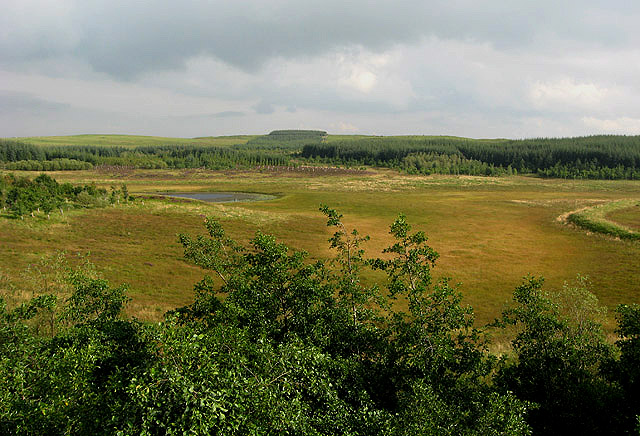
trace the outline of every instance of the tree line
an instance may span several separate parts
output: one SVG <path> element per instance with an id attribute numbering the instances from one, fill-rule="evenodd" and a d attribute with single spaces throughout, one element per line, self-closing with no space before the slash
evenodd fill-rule
<path id="1" fill-rule="evenodd" d="M 223 147 L 196 145 L 175 145 L 141 146 L 131 148 L 107 146 L 39 146 L 12 140 L 0 140 L 0 166 L 17 170 L 61 170 L 84 169 L 97 165 L 126 166 L 151 169 L 168 168 L 244 169 L 259 166 L 276 166 L 320 163 L 343 166 L 361 166 L 366 165 L 392 168 L 416 174 L 462 174 L 496 176 L 514 174 L 534 174 L 543 177 L 593 179 L 640 179 L 640 136 L 596 136 L 569 138 L 543 138 L 520 140 L 479 140 L 451 137 L 356 137 L 327 142 L 325 131 L 276 131 L 251 139 L 245 144 Z"/>
<path id="2" fill-rule="evenodd" d="M 333 234 L 329 240 L 335 258 L 309 263 L 304 252 L 295 251 L 259 231 L 247 246 L 232 240 L 216 220 L 206 219 L 206 235 L 179 235 L 186 259 L 207 270 L 203 280 L 196 284 L 194 303 L 169 312 L 161 323 L 146 324 L 123 316 L 127 286 L 116 287 L 80 269 L 65 268 L 66 281 L 73 290 L 63 299 L 54 294 L 42 295 L 13 308 L 0 304 L 0 430 L 4 434 L 277 434 L 424 435 L 604 435 L 637 434 L 640 407 L 640 305 L 622 305 L 616 310 L 619 340 L 613 345 L 605 340 L 601 322 L 602 310 L 583 276 L 556 293 L 545 292 L 541 278 L 527 277 L 514 291 L 512 303 L 490 328 L 513 331 L 512 352 L 499 357 L 488 352 L 487 328 L 475 328 L 472 308 L 462 305 L 460 292 L 447 281 L 431 279 L 439 254 L 428 245 L 425 233 L 413 230 L 401 214 L 389 228 L 395 242 L 383 251 L 383 258 L 368 258 L 363 247 L 369 238 L 347 227 L 338 211 L 321 206 Z M 385 273 L 388 279 L 380 284 L 364 283 L 361 272 L 369 268 Z M 405 300 L 407 311 L 395 309 L 397 300 Z"/>
<path id="3" fill-rule="evenodd" d="M 178 145 L 140 146 L 133 148 L 106 146 L 40 146 L 16 141 L 0 140 L 0 162 L 6 169 L 35 170 L 64 170 L 87 169 L 97 165 L 114 165 L 150 169 L 175 168 L 205 168 L 215 170 L 223 169 L 248 168 L 260 165 L 284 165 L 289 163 L 289 155 L 279 150 L 270 150 L 194 145 Z"/>
<path id="4" fill-rule="evenodd" d="M 232 147 L 223 147 L 179 144 L 173 145 L 141 146 L 132 148 L 113 146 L 79 145 L 55 146 L 40 146 L 16 140 L 0 139 L 0 165 L 9 170 L 33 170 L 37 171 L 89 169 L 97 165 L 115 165 L 149 169 L 174 168 L 205 168 L 215 170 L 223 169 L 246 168 L 268 165 L 292 165 L 291 154 L 301 149 L 305 144 L 322 142 L 327 134 L 323 131 L 299 130 L 279 130 L 249 140 L 247 144 L 239 144 Z"/>
<path id="5" fill-rule="evenodd" d="M 421 138 L 409 137 L 365 138 L 320 144 L 309 144 L 302 147 L 301 156 L 310 159 L 314 158 L 338 164 L 383 166 L 430 174 L 435 167 L 442 168 L 449 167 L 449 173 L 472 174 L 492 173 L 492 175 L 514 173 L 536 174 L 546 177 L 579 178 L 640 179 L 640 136 L 615 136 L 611 135 L 568 138 L 543 138 L 520 140 L 476 140 L 446 137 L 431 137 Z M 439 165 L 438 160 L 456 161 L 448 165 Z"/>

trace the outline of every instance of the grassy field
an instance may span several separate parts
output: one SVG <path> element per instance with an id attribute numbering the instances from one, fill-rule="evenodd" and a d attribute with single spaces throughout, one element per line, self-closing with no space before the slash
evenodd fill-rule
<path id="1" fill-rule="evenodd" d="M 629 228 L 636 231 L 640 231 L 640 202 L 637 202 L 636 204 L 629 207 L 619 209 L 612 212 L 606 215 L 607 219 L 620 224 Z"/>
<path id="2" fill-rule="evenodd" d="M 640 197 L 640 183 L 627 181 L 571 181 L 519 177 L 407 176 L 392 171 L 372 170 L 362 174 L 339 174 L 320 177 L 300 173 L 242 172 L 216 172 L 200 170 L 132 170 L 124 172 L 84 171 L 49 173 L 60 182 L 95 183 L 106 188 L 126 182 L 132 194 L 174 191 L 239 191 L 275 194 L 278 199 L 262 202 L 215 204 L 169 200 L 148 200 L 102 209 L 79 210 L 47 220 L 42 216 L 20 220 L 0 218 L 0 278 L 19 287 L 26 282 L 24 270 L 43 256 L 64 249 L 71 257 L 84 252 L 112 284 L 129 283 L 132 300 L 130 313 L 144 319 L 157 319 L 167 310 L 192 301 L 192 285 L 202 277 L 203 271 L 184 262 L 176 234 L 182 233 L 203 234 L 203 216 L 217 216 L 233 236 L 245 242 L 258 230 L 273 234 L 293 247 L 308 251 L 312 259 L 331 256 L 327 241 L 329 231 L 318 207 L 323 202 L 345 214 L 344 224 L 372 237 L 365 247 L 369 256 L 377 256 L 390 242 L 388 228 L 399 212 L 404 212 L 416 230 L 425 230 L 430 243 L 441 255 L 434 274 L 458 282 L 467 302 L 474 307 L 479 323 L 491 321 L 509 300 L 514 288 L 526 274 L 543 275 L 549 289 L 558 288 L 578 274 L 589 275 L 601 302 L 611 308 L 620 303 L 640 303 L 640 244 L 589 233 L 561 222 L 557 218 L 566 212 L 605 201 Z"/>
<path id="3" fill-rule="evenodd" d="M 130 147 L 147 146 L 170 145 L 180 144 L 185 145 L 195 145 L 230 146 L 240 144 L 244 144 L 250 139 L 254 137 L 253 135 L 246 135 L 211 137 L 185 138 L 176 138 L 149 136 L 125 135 L 120 135 L 110 134 L 106 135 L 92 134 L 84 135 L 60 136 L 47 136 L 16 138 L 17 139 L 29 143 L 37 145 L 53 145 L 57 146 L 80 145 L 111 146 Z"/>
<path id="4" fill-rule="evenodd" d="M 126 147 L 172 145 L 178 144 L 189 145 L 194 144 L 198 145 L 229 146 L 245 144 L 251 139 L 258 137 L 260 135 L 241 135 L 210 137 L 182 138 L 130 135 L 104 134 L 85 134 L 81 135 L 59 136 L 45 136 L 14 138 L 25 142 L 37 145 L 53 145 L 57 146 L 74 145 L 117 146 Z M 376 138 L 370 135 L 328 135 L 326 141 L 330 143 L 338 141 L 371 138 Z M 463 138 L 448 136 L 417 136 L 402 136 L 402 138 L 411 139 L 464 139 L 481 142 L 489 140 Z"/>
<path id="5" fill-rule="evenodd" d="M 567 221 L 573 223 L 586 230 L 612 236 L 618 239 L 633 240 L 640 242 L 640 233 L 636 231 L 633 227 L 627 226 L 626 223 L 634 223 L 639 217 L 638 208 L 637 206 L 640 202 L 636 199 L 624 199 L 606 202 L 574 211 L 566 216 Z"/>

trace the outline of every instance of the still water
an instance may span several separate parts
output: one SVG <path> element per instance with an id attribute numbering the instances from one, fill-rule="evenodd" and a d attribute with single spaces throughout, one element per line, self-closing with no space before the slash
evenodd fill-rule
<path id="1" fill-rule="evenodd" d="M 219 203 L 223 202 L 254 201 L 262 201 L 274 199 L 276 197 L 272 195 L 253 193 L 232 192 L 167 192 L 159 194 L 164 196 L 186 198 L 209 202 L 215 202 Z"/>

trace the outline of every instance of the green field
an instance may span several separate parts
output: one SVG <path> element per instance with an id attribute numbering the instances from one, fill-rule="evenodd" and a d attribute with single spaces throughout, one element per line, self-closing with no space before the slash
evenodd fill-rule
<path id="1" fill-rule="evenodd" d="M 23 270 L 43 256 L 64 249 L 68 254 L 90 253 L 89 258 L 112 283 L 128 282 L 133 300 L 129 312 L 143 319 L 159 319 L 164 311 L 193 301 L 192 285 L 203 276 L 203 271 L 184 262 L 176 234 L 183 232 L 203 234 L 203 215 L 218 217 L 233 236 L 245 242 L 258 230 L 273 234 L 294 248 L 308 250 L 312 259 L 331 257 L 327 241 L 330 233 L 318 206 L 324 203 L 344 214 L 346 225 L 372 237 L 365 247 L 370 257 L 379 256 L 382 249 L 391 242 L 387 229 L 399 212 L 405 213 L 414 229 L 425 230 L 431 244 L 441 255 L 434 275 L 451 277 L 454 283 L 459 283 L 466 302 L 474 307 L 479 323 L 491 321 L 510 299 L 513 289 L 527 273 L 545 276 L 548 289 L 558 288 L 578 274 L 589 275 L 601 302 L 611 308 L 620 303 L 640 302 L 639 244 L 590 233 L 562 223 L 557 217 L 567 212 L 606 201 L 640 197 L 640 183 L 632 181 L 573 181 L 527 177 L 409 176 L 389 170 L 371 170 L 361 174 L 350 173 L 318 176 L 307 174 L 258 171 L 211 171 L 191 170 L 152 170 L 51 172 L 51 176 L 60 182 L 93 183 L 106 188 L 126 183 L 132 194 L 178 191 L 242 191 L 275 194 L 277 199 L 265 202 L 216 204 L 163 200 L 138 200 L 129 205 L 74 211 L 48 220 L 43 216 L 21 220 L 5 218 L 0 220 L 0 254 L 5 281 L 24 282 Z M 380 279 L 369 273 L 369 279 Z"/>
<path id="2" fill-rule="evenodd" d="M 92 134 L 87 134 L 83 135 L 61 136 L 44 136 L 16 138 L 18 140 L 36 145 L 47 145 L 64 146 L 68 145 L 81 146 L 87 145 L 98 146 L 113 146 L 128 147 L 170 145 L 198 145 L 229 146 L 246 143 L 250 139 L 255 137 L 255 135 L 241 135 L 214 137 L 180 138 L 149 136 L 104 134 L 106 135 Z"/>
<path id="3" fill-rule="evenodd" d="M 229 136 L 185 138 L 132 135 L 104 134 L 82 134 L 80 135 L 58 136 L 42 136 L 14 138 L 20 141 L 36 145 L 52 145 L 59 146 L 70 145 L 113 146 L 128 147 L 170 145 L 199 145 L 228 146 L 245 144 L 250 140 L 258 137 L 260 135 L 233 135 Z M 377 137 L 370 135 L 327 135 L 326 142 L 330 143 L 338 141 L 364 139 Z M 401 136 L 397 138 L 410 139 L 472 139 L 449 136 L 425 136 L 411 135 L 409 136 Z M 480 139 L 474 141 L 489 141 Z"/>

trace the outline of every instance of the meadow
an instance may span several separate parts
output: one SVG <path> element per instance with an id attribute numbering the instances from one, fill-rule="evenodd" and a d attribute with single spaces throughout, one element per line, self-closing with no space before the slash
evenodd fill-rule
<path id="1" fill-rule="evenodd" d="M 93 146 L 112 146 L 132 148 L 143 146 L 184 145 L 195 145 L 227 146 L 245 143 L 257 135 L 239 135 L 215 137 L 181 138 L 134 135 L 129 135 L 107 134 L 103 135 L 95 134 L 87 134 L 85 135 L 57 136 L 42 136 L 18 138 L 23 142 L 41 146 L 83 146 L 89 144 Z"/>
<path id="2" fill-rule="evenodd" d="M 494 320 L 510 300 L 513 290 L 526 275 L 544 276 L 547 290 L 557 289 L 580 274 L 589 276 L 600 302 L 612 309 L 619 303 L 640 303 L 640 244 L 590 232 L 565 223 L 559 217 L 568 212 L 612 201 L 639 199 L 640 182 L 620 180 L 560 180 L 527 176 L 485 177 L 442 175 L 409 175 L 386 169 L 316 175 L 312 173 L 258 170 L 216 171 L 185 169 L 146 170 L 138 169 L 108 169 L 47 173 L 61 183 L 90 184 L 105 188 L 126 184 L 135 201 L 99 209 L 76 210 L 47 219 L 41 213 L 23 220 L 0 218 L 0 286 L 5 294 L 13 292 L 16 300 L 31 296 L 15 293 L 33 281 L 25 271 L 39 260 L 63 249 L 71 260 L 84 253 L 111 284 L 129 283 L 132 301 L 127 312 L 143 320 L 159 320 L 167 310 L 193 302 L 193 284 L 202 278 L 204 271 L 184 261 L 177 233 L 204 234 L 203 216 L 217 217 L 232 236 L 246 243 L 258 230 L 273 235 L 293 248 L 308 251 L 310 260 L 332 257 L 327 240 L 331 233 L 318 209 L 324 203 L 344 214 L 344 224 L 372 237 L 364 247 L 369 257 L 377 257 L 390 242 L 389 225 L 402 212 L 414 229 L 426 231 L 430 245 L 441 254 L 433 276 L 450 278 L 464 295 L 464 302 L 474 307 L 478 325 Z M 210 203 L 147 198 L 143 195 L 174 191 L 239 191 L 277 195 L 277 199 L 261 202 Z M 631 206 L 609 214 L 606 218 L 633 226 L 638 220 L 640 207 Z M 380 280 L 381 276 L 367 272 L 367 280 Z M 608 326 L 613 326 L 613 315 L 609 315 Z M 33 177 L 35 173 L 15 172 Z"/>

